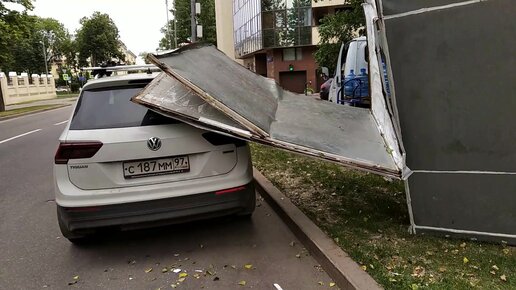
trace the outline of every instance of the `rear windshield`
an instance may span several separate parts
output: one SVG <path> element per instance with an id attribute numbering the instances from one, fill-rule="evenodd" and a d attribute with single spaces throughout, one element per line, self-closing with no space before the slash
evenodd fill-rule
<path id="1" fill-rule="evenodd" d="M 76 108 L 70 127 L 71 130 L 81 130 L 102 129 L 132 127 L 166 124 L 179 123 L 179 121 L 169 118 L 163 116 L 147 109 L 130 101 L 130 99 L 138 93 L 143 87 L 138 85 L 137 87 L 125 87 L 83 91 Z"/>

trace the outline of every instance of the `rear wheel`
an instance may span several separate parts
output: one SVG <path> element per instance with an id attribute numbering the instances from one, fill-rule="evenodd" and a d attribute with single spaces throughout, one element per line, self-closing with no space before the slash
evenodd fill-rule
<path id="1" fill-rule="evenodd" d="M 237 215 L 243 218 L 251 218 L 254 211 L 256 207 L 256 195 L 254 187 L 254 184 L 252 184 L 251 189 L 253 193 L 250 195 L 249 200 L 244 210 Z"/>

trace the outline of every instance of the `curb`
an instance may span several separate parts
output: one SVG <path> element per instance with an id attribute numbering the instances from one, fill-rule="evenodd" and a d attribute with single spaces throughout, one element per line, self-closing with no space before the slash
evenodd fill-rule
<path id="1" fill-rule="evenodd" d="M 31 111 L 18 114 L 11 115 L 3 117 L 0 117 L 0 121 L 2 121 L 20 117 L 33 114 L 42 112 L 49 111 L 65 107 L 72 105 L 70 104 L 63 104 L 61 105 L 57 105 L 53 107 Z"/>
<path id="2" fill-rule="evenodd" d="M 303 243 L 315 259 L 320 263 L 322 267 L 341 289 L 367 289 L 376 290 L 383 289 L 367 272 L 363 271 L 357 263 L 351 259 L 347 253 L 343 251 L 340 247 L 295 206 L 289 199 L 255 168 L 253 168 L 257 189 L 262 196 L 282 219 L 293 232 L 298 239 Z"/>

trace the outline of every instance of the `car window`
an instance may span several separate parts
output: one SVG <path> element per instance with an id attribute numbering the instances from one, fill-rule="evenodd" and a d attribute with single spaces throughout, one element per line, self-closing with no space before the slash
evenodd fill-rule
<path id="1" fill-rule="evenodd" d="M 133 127 L 164 124 L 179 123 L 179 121 L 169 118 L 163 116 L 147 109 L 130 101 L 130 99 L 138 93 L 143 87 L 139 86 L 136 87 L 125 87 L 96 90 L 87 90 L 83 91 L 76 108 L 70 127 L 71 130 L 84 130 Z"/>

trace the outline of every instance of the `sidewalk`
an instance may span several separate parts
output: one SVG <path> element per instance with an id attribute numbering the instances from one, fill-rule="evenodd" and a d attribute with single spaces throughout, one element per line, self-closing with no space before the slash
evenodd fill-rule
<path id="1" fill-rule="evenodd" d="M 57 99 L 59 98 L 44 100 L 31 102 L 29 103 L 18 104 L 10 105 L 6 106 L 6 111 L 24 108 L 32 107 L 36 106 L 55 105 L 70 105 L 74 104 L 77 98 L 78 97 L 71 97 L 69 98 L 65 98 Z"/>

